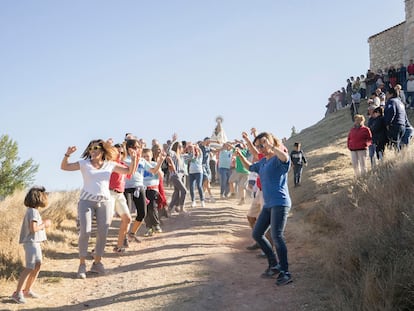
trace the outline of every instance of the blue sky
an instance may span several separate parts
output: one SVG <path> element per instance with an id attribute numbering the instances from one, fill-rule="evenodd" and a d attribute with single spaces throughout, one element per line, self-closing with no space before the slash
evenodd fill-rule
<path id="1" fill-rule="evenodd" d="M 299 131 L 312 125 L 323 118 L 328 97 L 334 91 L 342 87 L 349 76 L 365 73 L 369 66 L 368 37 L 405 20 L 404 1 L 371 0 L 330 1 L 326 0 L 256 1 L 239 0 L 185 1 L 172 0 L 158 1 L 89 1 L 1 0 L 0 5 L 0 106 L 0 135 L 8 134 L 18 144 L 21 161 L 31 158 L 40 166 L 35 182 L 51 190 L 73 190 L 82 185 L 81 172 L 64 172 L 58 167 L 68 145 L 76 145 L 79 150 L 71 159 L 76 160 L 91 139 L 112 137 L 117 143 L 128 131 L 150 142 L 153 137 L 164 143 L 175 131 L 182 140 L 196 141 L 212 134 L 218 114 L 223 116 L 225 130 L 229 139 L 240 138 L 242 132 L 254 126 L 260 131 L 269 131 L 280 137 L 290 137 L 292 125 Z"/>

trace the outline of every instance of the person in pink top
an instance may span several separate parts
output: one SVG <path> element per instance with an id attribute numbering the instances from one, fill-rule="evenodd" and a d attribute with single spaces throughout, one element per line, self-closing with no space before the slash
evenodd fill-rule
<path id="1" fill-rule="evenodd" d="M 125 179 L 128 175 L 123 174 L 113 171 L 111 175 L 110 180 L 109 187 L 114 206 L 115 212 L 120 216 L 121 220 L 118 236 L 117 246 L 112 250 L 117 253 L 121 253 L 125 252 L 125 247 L 128 247 L 129 245 L 127 237 L 128 227 L 132 220 L 128 205 L 126 199 L 124 195 L 125 185 Z M 123 161 L 126 156 L 125 144 L 115 144 L 114 146 L 118 152 L 118 156 L 116 162 L 125 167 L 128 167 Z"/>
<path id="2" fill-rule="evenodd" d="M 354 125 L 351 129 L 348 135 L 347 144 L 348 148 L 351 152 L 352 163 L 356 177 L 366 172 L 366 160 L 368 152 L 368 148 L 372 143 L 372 135 L 370 129 L 364 125 L 365 119 L 363 115 L 358 114 L 354 116 Z"/>

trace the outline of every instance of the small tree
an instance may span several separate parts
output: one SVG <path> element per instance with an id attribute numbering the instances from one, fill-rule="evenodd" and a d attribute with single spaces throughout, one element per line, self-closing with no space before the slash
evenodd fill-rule
<path id="1" fill-rule="evenodd" d="M 16 189 L 22 189 L 30 185 L 33 181 L 35 173 L 38 171 L 38 165 L 34 164 L 32 158 L 20 164 L 16 163 L 21 159 L 18 156 L 18 147 L 17 143 L 13 141 L 6 135 L 2 135 L 0 138 L 0 198 L 2 198 L 13 193 Z"/>

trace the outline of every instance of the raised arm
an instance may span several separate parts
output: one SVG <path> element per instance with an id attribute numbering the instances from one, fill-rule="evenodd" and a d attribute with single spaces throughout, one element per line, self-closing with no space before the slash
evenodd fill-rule
<path id="1" fill-rule="evenodd" d="M 155 175 L 160 173 L 160 169 L 163 162 L 166 157 L 166 153 L 164 152 L 163 152 L 159 155 L 158 160 L 156 166 L 153 168 L 149 169 L 150 172 Z"/>
<path id="2" fill-rule="evenodd" d="M 68 146 L 66 153 L 65 153 L 61 163 L 61 169 L 67 171 L 75 171 L 80 169 L 80 167 L 79 162 L 69 163 L 69 157 L 77 150 L 76 146 L 70 146 L 69 148 Z"/>
<path id="3" fill-rule="evenodd" d="M 132 175 L 135 171 L 137 167 L 138 159 L 139 161 L 139 156 L 136 151 L 135 149 L 129 148 L 128 151 L 132 161 L 128 167 L 120 166 L 122 165 L 118 164 L 114 167 L 114 172 L 121 174 L 130 175 Z"/>
<path id="4" fill-rule="evenodd" d="M 259 160 L 258 153 L 259 155 L 258 151 L 250 139 L 247 133 L 243 131 L 242 136 L 245 141 L 250 153 L 253 155 L 253 162 L 257 161 Z"/>

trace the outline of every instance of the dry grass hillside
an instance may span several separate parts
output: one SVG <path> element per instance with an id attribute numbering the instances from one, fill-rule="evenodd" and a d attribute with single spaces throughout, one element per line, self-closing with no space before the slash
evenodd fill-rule
<path id="1" fill-rule="evenodd" d="M 309 234 L 313 234 L 316 242 L 314 256 L 320 267 L 321 278 L 333 286 L 330 304 L 331 310 L 414 310 L 414 224 L 414 150 L 412 144 L 398 154 L 386 149 L 385 160 L 362 177 L 354 178 L 349 152 L 346 146 L 347 134 L 352 125 L 349 109 L 345 109 L 328 116 L 313 126 L 304 130 L 288 141 L 289 148 L 296 141 L 300 141 L 309 159 L 309 166 L 305 168 L 303 186 L 291 192 L 304 223 L 312 225 Z M 368 106 L 363 102 L 360 112 L 365 113 Z M 408 110 L 409 119 L 413 124 L 413 112 Z"/>
<path id="2" fill-rule="evenodd" d="M 43 218 L 51 218 L 54 224 L 48 235 L 48 241 L 44 246 L 47 270 L 40 273 L 40 287 L 47 288 L 50 298 L 58 294 L 58 301 L 48 301 L 48 308 L 37 302 L 38 310 L 163 310 L 252 310 L 348 310 L 414 310 L 414 207 L 414 158 L 412 145 L 397 156 L 390 151 L 386 152 L 386 160 L 361 178 L 354 179 L 349 152 L 346 147 L 347 134 L 352 125 L 349 109 L 344 109 L 328 116 L 288 140 L 287 145 L 290 150 L 296 141 L 300 141 L 310 164 L 305 168 L 301 187 L 293 188 L 292 177 L 290 182 L 293 207 L 287 230 L 287 237 L 295 279 L 293 284 L 276 291 L 271 285 L 264 287 L 257 277 L 262 267 L 252 253 L 246 253 L 244 246 L 252 241 L 245 217 L 247 206 L 239 207 L 233 201 L 219 202 L 191 212 L 191 216 L 170 218 L 163 223 L 167 232 L 149 239 L 129 250 L 126 256 L 108 255 L 106 261 L 112 269 L 105 286 L 94 294 L 94 289 L 101 286 L 100 279 L 74 280 L 77 260 L 75 219 L 77 198 L 77 192 L 51 194 L 50 207 L 43 211 Z M 22 248 L 18 247 L 17 238 L 24 212 L 21 205 L 25 193 L 17 193 L 0 203 L 0 288 L 6 288 L 8 293 L 2 293 L 6 309 L 16 310 L 5 297 L 14 286 L 22 265 Z M 130 284 L 131 274 L 139 281 Z M 59 291 L 55 287 L 66 288 L 69 292 Z M 360 112 L 366 111 L 366 105 L 362 104 Z"/>

